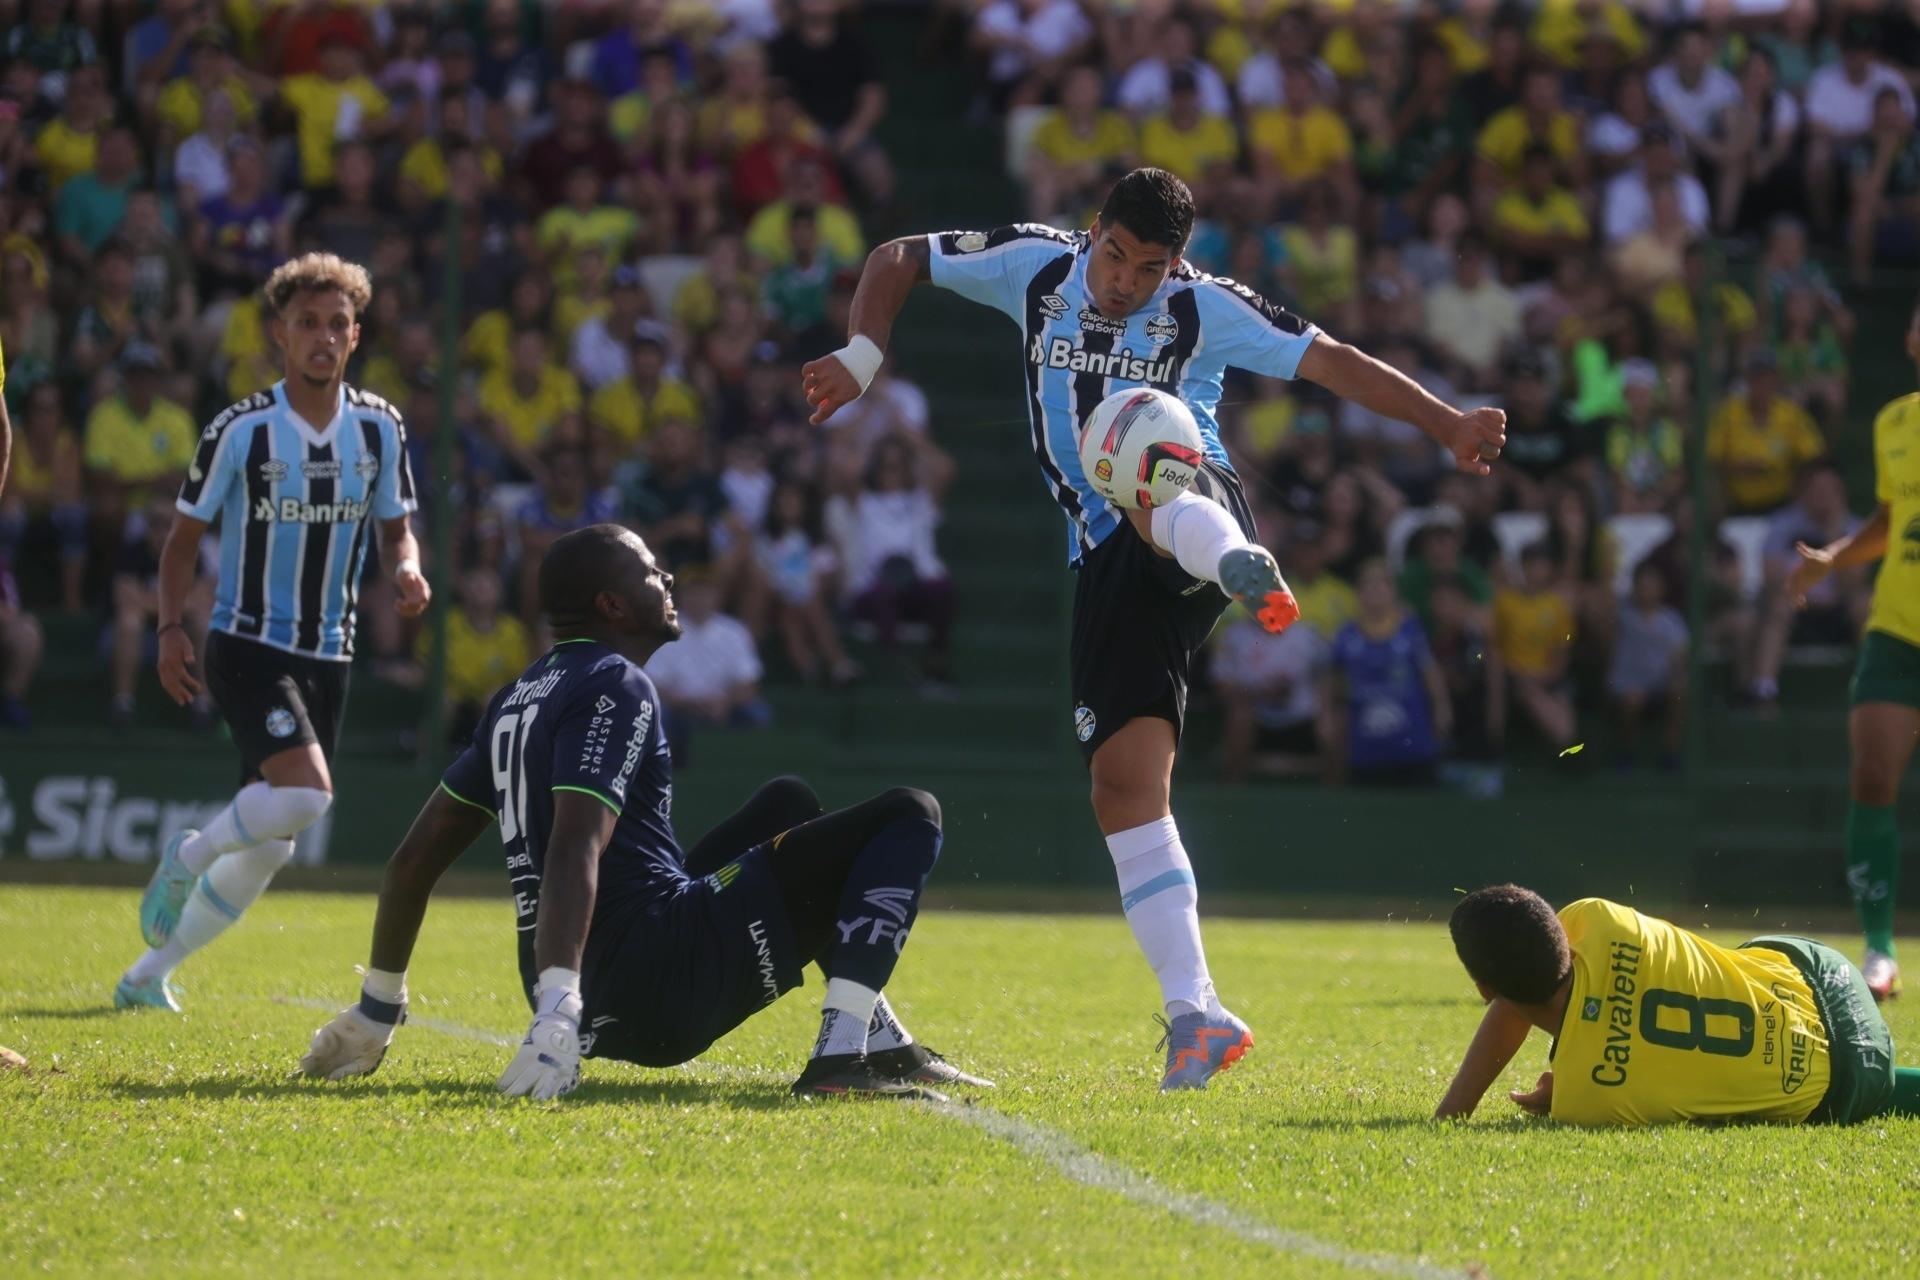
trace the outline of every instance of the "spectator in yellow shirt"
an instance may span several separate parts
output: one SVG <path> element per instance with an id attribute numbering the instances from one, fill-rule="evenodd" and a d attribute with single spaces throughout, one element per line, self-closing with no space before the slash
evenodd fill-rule
<path id="1" fill-rule="evenodd" d="M 34 142 L 36 158 L 46 180 L 48 192 L 55 195 L 69 179 L 94 168 L 98 141 L 111 122 L 112 105 L 106 91 L 103 68 L 97 66 L 85 66 L 72 71 L 60 114 L 43 126 Z"/>
<path id="2" fill-rule="evenodd" d="M 518 618 L 500 611 L 503 592 L 499 576 L 489 567 L 476 565 L 467 569 L 459 578 L 459 606 L 449 613 L 446 628 L 446 679 L 444 694 L 449 713 L 449 733 L 455 741 L 465 741 L 493 693 L 523 670 L 532 657 L 528 631 Z M 423 665 L 430 659 L 431 635 L 422 630 L 415 655 Z"/>
<path id="3" fill-rule="evenodd" d="M 1097 205 L 1111 172 L 1133 167 L 1136 139 L 1133 127 L 1122 112 L 1102 108 L 1103 78 L 1098 68 L 1086 63 L 1068 69 L 1060 90 L 1060 106 L 1050 111 L 1031 135 L 1027 166 L 1030 215 L 1041 221 L 1064 216 Z"/>
<path id="4" fill-rule="evenodd" d="M 146 342 L 131 342 L 124 348 L 119 361 L 123 382 L 121 392 L 98 403 L 88 418 L 84 435 L 84 460 L 96 516 L 106 527 L 118 530 L 120 519 L 150 491 L 173 488 L 191 463 L 200 432 L 185 408 L 159 395 L 164 365 L 160 351 Z"/>
<path id="5" fill-rule="evenodd" d="M 281 82 L 280 95 L 295 115 L 302 186 L 310 190 L 327 187 L 333 181 L 335 149 L 340 142 L 379 136 L 390 127 L 388 100 L 362 71 L 360 51 L 344 41 L 330 38 L 321 48 L 321 72 L 292 75 Z"/>
<path id="6" fill-rule="evenodd" d="M 1779 508 L 1791 498 L 1796 474 L 1802 466 L 1826 453 L 1826 444 L 1816 424 L 1803 408 L 1779 394 L 1778 358 L 1770 347 L 1754 347 L 1746 357 L 1746 383 L 1741 393 L 1728 397 L 1716 410 L 1708 428 L 1707 456 L 1717 470 L 1732 514 L 1763 514 Z"/>
<path id="7" fill-rule="evenodd" d="M 1494 645 L 1506 671 L 1512 703 L 1520 707 L 1554 747 L 1564 748 L 1576 742 L 1577 725 L 1568 673 L 1575 624 L 1573 611 L 1557 579 L 1557 568 L 1546 541 L 1529 544 L 1521 553 L 1521 580 L 1518 586 L 1497 589 L 1493 606 Z"/>
<path id="8" fill-rule="evenodd" d="M 485 141 L 480 132 L 481 121 L 474 119 L 471 96 L 467 91 L 448 91 L 441 92 L 436 107 L 437 131 L 413 143 L 402 156 L 398 170 L 399 181 L 422 201 L 434 201 L 444 197 L 448 189 L 448 150 L 460 143 L 474 149 L 489 183 L 497 185 L 504 177 L 504 166 L 498 151 Z"/>
<path id="9" fill-rule="evenodd" d="M 1560 257 L 1579 252 L 1591 238 L 1591 224 L 1573 192 L 1555 183 L 1555 160 L 1549 147 L 1535 143 L 1526 150 L 1520 183 L 1501 194 L 1493 207 L 1494 237 L 1502 250 L 1517 266 L 1519 278 L 1527 282 L 1550 277 Z"/>
<path id="10" fill-rule="evenodd" d="M 513 334 L 526 329 L 549 331 L 551 318 L 551 285 L 545 273 L 528 269 L 513 279 L 505 307 L 492 308 L 476 316 L 461 339 L 462 363 L 477 367 L 483 377 L 506 370 L 512 363 Z"/>
<path id="11" fill-rule="evenodd" d="M 1202 113 L 1197 81 L 1191 69 L 1177 66 L 1170 74 L 1169 108 L 1163 113 L 1152 115 L 1143 122 L 1140 137 L 1140 157 L 1145 164 L 1168 170 L 1191 185 L 1198 186 L 1217 168 L 1230 168 L 1238 158 L 1239 144 L 1232 126 L 1227 119 Z"/>
<path id="12" fill-rule="evenodd" d="M 587 413 L 592 424 L 609 438 L 617 454 L 624 454 L 644 440 L 658 422 L 674 419 L 697 423 L 702 419 L 699 395 L 687 383 L 666 374 L 667 332 L 658 322 L 643 321 L 636 325 L 629 349 L 629 374 L 606 384 L 594 394 Z"/>
<path id="13" fill-rule="evenodd" d="M 1352 136 L 1338 114 L 1321 102 L 1319 83 L 1310 64 L 1300 60 L 1287 65 L 1283 85 L 1283 106 L 1256 111 L 1247 130 L 1253 167 L 1268 199 L 1292 199 L 1303 186 L 1319 181 L 1328 182 L 1334 193 L 1342 219 L 1357 208 L 1358 192 L 1352 161 Z"/>
<path id="14" fill-rule="evenodd" d="M 234 110 L 234 122 L 243 129 L 251 128 L 259 112 L 249 85 L 249 77 L 240 70 L 227 49 L 225 34 L 217 27 L 202 27 L 192 38 L 189 45 L 188 74 L 169 81 L 159 91 L 154 109 L 166 137 L 175 143 L 201 131 L 207 101 L 216 91 L 224 91 Z"/>
<path id="15" fill-rule="evenodd" d="M 1533 146 L 1545 146 L 1553 157 L 1557 179 L 1576 191 L 1586 186 L 1587 162 L 1577 119 L 1563 108 L 1559 74 L 1550 67 L 1533 67 L 1523 76 L 1521 101 L 1494 114 L 1477 139 L 1472 192 L 1477 213 L 1489 215 L 1498 196 L 1520 180 L 1527 152 Z"/>
<path id="16" fill-rule="evenodd" d="M 1570 70 L 1576 68 L 1590 39 L 1597 35 L 1612 41 L 1621 65 L 1636 63 L 1646 49 L 1646 37 L 1632 11 L 1619 0 L 1541 0 L 1530 35 L 1532 44 L 1561 68 Z"/>
<path id="17" fill-rule="evenodd" d="M 499 441 L 526 474 L 536 473 L 535 457 L 540 447 L 562 423 L 579 413 L 582 402 L 578 383 L 569 371 L 551 362 L 548 336 L 539 329 L 522 329 L 514 335 L 510 367 L 496 370 L 482 378 L 478 392 L 479 411 L 494 425 Z"/>
<path id="18" fill-rule="evenodd" d="M 599 171 L 593 165 L 579 165 L 569 171 L 564 188 L 564 199 L 540 218 L 536 238 L 558 287 L 564 290 L 577 279 L 577 257 L 584 249 L 598 249 L 609 262 L 621 258 L 640 230 L 640 220 L 631 208 L 603 202 Z"/>
<path id="19" fill-rule="evenodd" d="M 866 245 L 858 223 L 851 211 L 826 199 L 825 171 L 818 160 L 797 156 L 791 161 L 786 196 L 763 207 L 748 224 L 744 238 L 747 249 L 767 264 L 777 266 L 791 262 L 793 250 L 787 224 L 792 209 L 800 205 L 813 208 L 820 241 L 838 262 L 860 262 L 866 257 Z"/>

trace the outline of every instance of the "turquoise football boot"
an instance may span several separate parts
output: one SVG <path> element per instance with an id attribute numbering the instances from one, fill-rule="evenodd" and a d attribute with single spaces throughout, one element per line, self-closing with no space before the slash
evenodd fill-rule
<path id="1" fill-rule="evenodd" d="M 140 923 L 142 935 L 149 946 L 157 948 L 165 944 L 178 924 L 179 918 L 196 877 L 180 861 L 178 856 L 181 845 L 198 832 L 187 828 L 174 835 L 166 844 L 140 903 Z"/>

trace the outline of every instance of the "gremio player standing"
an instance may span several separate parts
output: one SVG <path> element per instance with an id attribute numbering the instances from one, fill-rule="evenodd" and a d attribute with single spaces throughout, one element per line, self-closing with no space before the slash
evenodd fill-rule
<path id="1" fill-rule="evenodd" d="M 550 1099 L 575 1087 L 583 1055 L 664 1067 L 685 1062 L 799 982 L 803 964 L 818 960 L 828 979 L 813 1055 L 792 1090 L 799 1095 L 935 1096 L 914 1082 L 983 1084 L 912 1041 L 880 995 L 905 944 L 942 841 L 938 803 L 926 792 L 897 788 L 850 808 L 822 815 L 814 793 L 795 777 L 773 780 L 683 855 L 671 824 L 671 764 L 654 687 L 640 664 L 680 634 L 666 576 L 635 533 L 600 523 L 556 539 L 539 568 L 539 594 L 557 640 L 523 675 L 494 695 L 469 748 L 449 769 L 387 866 L 361 999 L 317 1032 L 300 1070 L 335 1080 L 376 1068 L 405 1012 L 407 966 L 433 888 L 442 874 L 497 817 L 518 918 L 519 967 L 534 1016 L 525 1040 L 498 1083 L 504 1092 Z"/>
<path id="2" fill-rule="evenodd" d="M 1284 378 L 1306 377 L 1379 413 L 1415 424 L 1447 448 L 1462 468 L 1483 475 L 1504 441 L 1504 414 L 1496 408 L 1458 413 L 1393 369 L 1338 341 L 1232 281 L 1208 275 L 1181 261 L 1194 217 L 1191 192 L 1176 176 L 1148 167 L 1122 177 L 1085 233 L 1029 224 L 897 239 L 870 254 L 853 301 L 848 346 L 802 369 L 816 424 L 864 392 L 881 362 L 895 317 L 915 284 L 927 281 L 1004 312 L 1022 328 L 1032 446 L 1049 492 L 1068 517 L 1068 560 L 1077 570 L 1071 660 L 1071 699 L 1076 732 L 1090 769 L 1093 808 L 1114 862 L 1125 916 L 1160 984 L 1169 1020 L 1164 1088 L 1198 1088 L 1247 1050 L 1252 1034 L 1217 998 L 1202 948 L 1193 873 L 1170 812 L 1169 789 L 1193 659 L 1231 596 L 1278 631 L 1295 613 L 1273 556 L 1256 544 L 1250 509 L 1220 441 L 1214 415 L 1226 366 Z M 1123 511 L 1103 502 L 1080 473 L 1077 436 L 1087 415 L 1112 391 L 1146 385 L 1177 395 L 1191 408 L 1209 455 L 1190 492 L 1156 511 Z"/>
<path id="3" fill-rule="evenodd" d="M 115 1006 L 180 1009 L 166 980 L 177 965 L 239 918 L 293 853 L 294 837 L 321 817 L 332 803 L 331 761 L 342 720 L 353 651 L 356 600 L 370 532 L 378 531 L 381 564 L 390 567 L 402 616 L 419 616 L 431 598 L 408 519 L 416 504 L 400 415 L 383 400 L 343 383 L 372 291 L 366 270 L 329 254 L 308 254 L 279 266 L 264 285 L 274 338 L 284 353 L 284 379 L 219 414 L 202 435 L 177 502 L 179 512 L 161 555 L 158 590 L 158 674 L 168 694 L 183 705 L 199 694 L 195 657 L 180 617 L 203 536 L 216 516 L 221 520 L 219 578 L 202 671 L 242 757 L 242 788 L 204 831 L 183 831 L 170 838 L 140 905 L 140 927 L 151 949 L 124 974 L 115 991 Z"/>
<path id="4" fill-rule="evenodd" d="M 1857 531 L 1819 549 L 1802 544 L 1787 588 L 1797 604 L 1804 604 L 1807 591 L 1834 569 L 1881 561 L 1872 605 L 1850 689 L 1850 796 L 1844 836 L 1847 878 L 1866 935 L 1862 972 L 1876 999 L 1894 998 L 1901 989 L 1892 931 L 1900 862 L 1896 809 L 1900 782 L 1920 738 L 1920 392 L 1892 401 L 1877 415 L 1873 425 L 1877 510 Z M 1920 309 L 1915 309 L 1905 338 L 1908 355 L 1920 364 Z"/>
<path id="5" fill-rule="evenodd" d="M 1637 1125 L 1680 1122 L 1852 1123 L 1886 1113 L 1920 1116 L 1920 1069 L 1894 1067 L 1892 1039 L 1861 974 L 1839 952 L 1810 939 L 1787 935 L 1761 936 L 1732 949 L 1616 903 L 1589 897 L 1555 912 L 1537 893 L 1511 884 L 1479 889 L 1458 902 L 1449 921 L 1456 952 L 1489 1007 L 1437 1112 L 1438 1119 L 1469 1115 L 1537 1026 L 1554 1037 L 1551 1066 L 1532 1089 L 1509 1095 L 1524 1111 L 1579 1125 Z"/>

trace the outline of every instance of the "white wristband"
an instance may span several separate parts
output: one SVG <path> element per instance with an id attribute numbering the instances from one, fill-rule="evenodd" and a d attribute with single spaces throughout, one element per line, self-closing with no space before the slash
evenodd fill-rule
<path id="1" fill-rule="evenodd" d="M 580 991 L 580 975 L 578 971 L 553 966 L 542 970 L 538 976 L 535 989 L 536 1014 L 543 1015 L 556 1011 L 568 996 L 578 998 Z"/>
<path id="2" fill-rule="evenodd" d="M 405 1002 L 407 988 L 405 971 L 396 972 L 367 968 L 363 973 L 363 990 L 386 1001 Z"/>
<path id="3" fill-rule="evenodd" d="M 394 577 L 397 578 L 404 572 L 409 570 L 418 575 L 421 570 L 420 562 L 413 558 L 400 560 L 394 567 Z"/>
<path id="4" fill-rule="evenodd" d="M 863 334 L 855 333 L 844 347 L 832 354 L 858 383 L 863 393 L 867 390 L 884 360 L 884 354 L 875 342 Z"/>

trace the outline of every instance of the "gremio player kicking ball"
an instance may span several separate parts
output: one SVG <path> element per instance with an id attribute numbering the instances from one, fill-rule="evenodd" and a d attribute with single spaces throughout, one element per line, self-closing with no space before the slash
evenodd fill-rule
<path id="1" fill-rule="evenodd" d="M 311 253 L 274 270 L 264 288 L 274 338 L 283 351 L 285 379 L 221 412 L 204 431 L 177 501 L 179 513 L 160 556 L 157 671 L 167 693 L 183 706 L 200 693 L 193 648 L 180 619 L 202 538 L 216 516 L 222 524 L 217 592 L 204 659 L 203 675 L 242 755 L 242 788 L 204 831 L 183 831 L 170 839 L 140 904 L 141 930 L 151 949 L 124 974 L 115 991 L 115 1006 L 179 1009 L 167 978 L 185 956 L 212 941 L 252 904 L 293 852 L 295 836 L 319 819 L 332 803 L 331 761 L 343 716 L 352 659 L 357 595 L 373 521 L 402 616 L 419 616 L 431 598 L 408 519 L 416 504 L 400 416 L 384 400 L 343 383 L 372 291 L 366 270 L 330 254 Z"/>
<path id="2" fill-rule="evenodd" d="M 1251 1031 L 1217 999 L 1202 947 L 1194 875 L 1170 811 L 1170 781 L 1194 658 L 1231 596 L 1277 632 L 1298 614 L 1272 555 L 1257 544 L 1248 503 L 1221 444 L 1214 415 L 1226 366 L 1284 378 L 1302 377 L 1432 435 L 1468 471 L 1483 475 L 1504 442 L 1504 414 L 1497 408 L 1458 413 L 1393 369 L 1334 339 L 1234 282 L 1202 273 L 1181 260 L 1195 215 L 1189 188 L 1165 170 L 1135 169 L 1116 183 L 1088 231 L 1072 232 L 1034 224 L 901 238 L 870 254 L 853 300 L 848 346 L 802 369 L 815 424 L 864 392 L 880 365 L 895 317 L 915 284 L 928 281 L 1008 314 L 1022 329 L 1032 445 L 1048 490 L 1067 515 L 1069 561 L 1077 570 L 1071 657 L 1072 715 L 1091 778 L 1092 806 L 1116 867 L 1123 912 L 1160 985 L 1169 1020 L 1163 1089 L 1199 1088 L 1251 1047 Z M 1190 492 L 1153 511 L 1116 509 L 1094 492 L 1080 470 L 1077 436 L 1087 416 L 1111 392 L 1144 385 L 1172 394 L 1190 406 L 1208 454 Z"/>
<path id="3" fill-rule="evenodd" d="M 824 816 L 812 791 L 796 778 L 775 779 L 682 856 L 671 824 L 671 766 L 655 690 L 640 664 L 680 634 L 666 576 L 635 533 L 601 523 L 558 538 L 541 563 L 537 586 L 557 642 L 519 678 L 495 694 L 470 746 L 450 767 L 386 867 L 361 1000 L 317 1032 L 300 1070 L 335 1080 L 377 1067 L 406 1009 L 406 972 L 431 891 L 442 874 L 497 817 L 518 918 L 519 968 L 534 1016 L 526 1038 L 498 1083 L 505 1093 L 548 1099 L 575 1088 L 583 1055 L 661 1067 L 683 1063 L 799 983 L 802 965 L 817 960 L 828 975 L 819 1035 L 794 1093 L 938 1097 L 922 1083 L 984 1084 L 911 1040 L 881 995 L 906 941 L 942 841 L 939 804 L 926 792 L 900 788 Z"/>
<path id="4" fill-rule="evenodd" d="M 1807 938 L 1762 935 L 1732 950 L 1613 902 L 1589 897 L 1558 911 L 1531 890 L 1504 884 L 1470 893 L 1456 905 L 1449 924 L 1456 951 L 1489 1007 L 1437 1112 L 1439 1119 L 1469 1115 L 1536 1026 L 1554 1037 L 1550 1069 L 1532 1089 L 1509 1095 L 1526 1112 L 1580 1125 L 1638 1125 L 1685 1121 L 1720 1122 L 1851 1123 L 1884 1114 L 1920 1115 L 1920 1069 L 1894 1067 L 1892 1039 L 1860 972 L 1837 951 Z"/>

